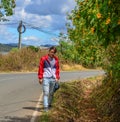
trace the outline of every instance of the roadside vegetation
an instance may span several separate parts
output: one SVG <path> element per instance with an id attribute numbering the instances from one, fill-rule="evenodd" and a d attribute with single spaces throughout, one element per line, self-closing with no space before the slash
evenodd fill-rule
<path id="1" fill-rule="evenodd" d="M 30 47 L 23 47 L 23 48 L 19 50 L 18 48 L 12 48 L 10 52 L 7 54 L 0 54 L 0 72 L 17 72 L 15 71 L 20 72 L 37 72 L 38 70 L 39 63 L 40 59 L 40 57 L 47 54 L 48 53 L 48 49 L 46 48 L 47 49 L 42 49 L 32 46 L 28 46 Z M 66 71 L 83 70 L 87 70 L 86 68 L 79 64 L 74 64 L 74 63 L 69 61 L 68 63 L 67 61 L 62 58 L 61 57 L 59 53 L 58 52 L 58 56 L 60 59 L 60 68 L 62 71 Z"/>
<path id="2" fill-rule="evenodd" d="M 101 117 L 96 109 L 95 104 L 94 106 L 91 94 L 95 88 L 99 86 L 103 77 L 99 76 L 91 79 L 86 79 L 78 81 L 73 81 L 66 83 L 61 83 L 61 86 L 59 90 L 55 93 L 54 98 L 53 106 L 48 113 L 44 113 L 40 116 L 39 121 L 40 122 L 76 122 L 96 122 L 100 121 L 101 122 Z"/>
<path id="3" fill-rule="evenodd" d="M 52 107 L 47 113 L 43 111 L 38 120 L 38 122 L 84 122 L 119 122 L 120 118 L 120 106 L 119 102 L 120 98 L 120 84 L 118 83 L 112 84 L 112 86 L 110 82 L 103 83 L 103 81 L 106 81 L 106 76 L 96 76 L 98 77 L 94 77 L 86 79 L 85 79 L 78 81 L 73 81 L 65 82 L 60 84 L 60 89 L 54 94 L 54 98 L 53 102 Z"/>
<path id="4" fill-rule="evenodd" d="M 38 68 L 39 57 L 43 54 L 45 53 L 43 51 L 41 54 L 41 50 L 36 51 L 28 47 L 29 48 L 24 48 L 20 50 L 16 49 L 18 48 L 13 48 L 8 54 L 4 55 L 1 54 L 0 57 L 0 71 L 2 72 L 19 71 L 35 71 L 36 69 L 37 68 Z"/>

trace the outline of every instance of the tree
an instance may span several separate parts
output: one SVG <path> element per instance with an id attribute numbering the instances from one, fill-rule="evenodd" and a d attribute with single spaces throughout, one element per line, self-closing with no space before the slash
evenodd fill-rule
<path id="1" fill-rule="evenodd" d="M 76 0 L 76 6 L 75 8 L 68 17 L 68 19 L 72 22 L 68 24 L 68 33 L 69 37 L 75 44 L 77 51 L 83 55 L 83 58 L 87 58 L 87 60 L 85 60 L 85 63 L 90 63 L 90 55 L 96 60 L 95 58 L 100 59 L 101 57 L 102 56 L 98 57 L 98 53 L 98 51 L 101 55 L 105 49 L 105 57 L 102 57 L 102 60 L 105 60 L 104 65 L 105 63 L 105 71 L 106 69 L 110 77 L 108 78 L 114 79 L 113 81 L 117 79 L 120 79 L 119 75 L 120 73 L 120 64 L 119 62 L 120 58 L 119 54 L 120 48 L 120 9 L 120 0 Z M 94 46 L 94 51 L 92 54 L 93 48 Z M 99 50 L 104 50 L 102 51 L 99 52 Z M 93 64 L 95 63 L 93 62 L 92 62 Z M 99 61 L 98 59 L 97 62 Z M 90 48 L 91 46 L 91 50 Z"/>
<path id="2" fill-rule="evenodd" d="M 77 5 L 76 6 L 74 10 L 71 13 L 69 17 L 69 18 L 72 22 L 72 29 L 70 26 L 68 29 L 69 37 L 77 43 L 77 45 L 79 44 L 81 40 L 86 40 L 88 39 L 94 41 L 92 40 L 96 40 L 106 47 L 109 43 L 117 41 L 120 34 L 120 9 L 119 4 L 120 6 L 120 0 L 76 0 Z"/>
<path id="3" fill-rule="evenodd" d="M 16 4 L 15 5 L 15 0 L 1 0 L 0 7 L 0 20 L 2 20 L 2 17 L 6 15 L 6 16 L 10 16 L 13 15 L 13 8 L 15 8 Z M 4 18 L 3 20 L 5 20 Z"/>

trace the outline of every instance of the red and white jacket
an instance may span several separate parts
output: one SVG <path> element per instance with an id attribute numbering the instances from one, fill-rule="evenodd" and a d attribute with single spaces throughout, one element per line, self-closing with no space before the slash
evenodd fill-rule
<path id="1" fill-rule="evenodd" d="M 60 79 L 59 72 L 59 61 L 57 57 L 55 55 L 54 57 L 55 61 L 55 65 L 51 68 L 51 67 L 48 57 L 50 56 L 47 55 L 42 57 L 41 56 L 40 60 L 38 72 L 38 78 L 41 79 L 45 77 L 47 78 L 54 77 L 56 79 Z"/>

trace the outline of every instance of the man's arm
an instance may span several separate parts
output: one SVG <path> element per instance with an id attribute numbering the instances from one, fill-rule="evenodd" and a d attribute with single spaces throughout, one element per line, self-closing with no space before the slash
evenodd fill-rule
<path id="1" fill-rule="evenodd" d="M 44 65 L 43 61 L 44 63 L 43 58 L 41 58 L 40 61 L 39 66 L 38 75 L 39 83 L 42 84 L 43 80 L 43 75 L 44 69 Z"/>

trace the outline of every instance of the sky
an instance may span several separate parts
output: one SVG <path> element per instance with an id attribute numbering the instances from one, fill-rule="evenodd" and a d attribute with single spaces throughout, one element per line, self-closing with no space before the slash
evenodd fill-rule
<path id="1" fill-rule="evenodd" d="M 24 26 L 25 26 L 26 30 L 21 36 L 21 43 L 29 45 L 38 46 L 42 45 L 49 44 L 55 45 L 58 44 L 58 37 L 60 32 L 66 33 L 66 25 L 65 27 L 67 20 L 66 18 L 67 16 L 66 12 L 67 13 L 71 12 L 72 8 L 73 10 L 75 6 L 75 1 L 73 0 L 16 0 L 16 8 L 14 9 L 14 13 L 12 16 L 8 17 L 5 18 L 11 21 L 5 22 L 0 22 L 0 43 L 6 44 L 11 43 L 18 43 L 19 35 L 17 28 L 19 25 L 19 24 L 21 20 Z M 22 30 L 24 29 L 23 27 Z"/>

